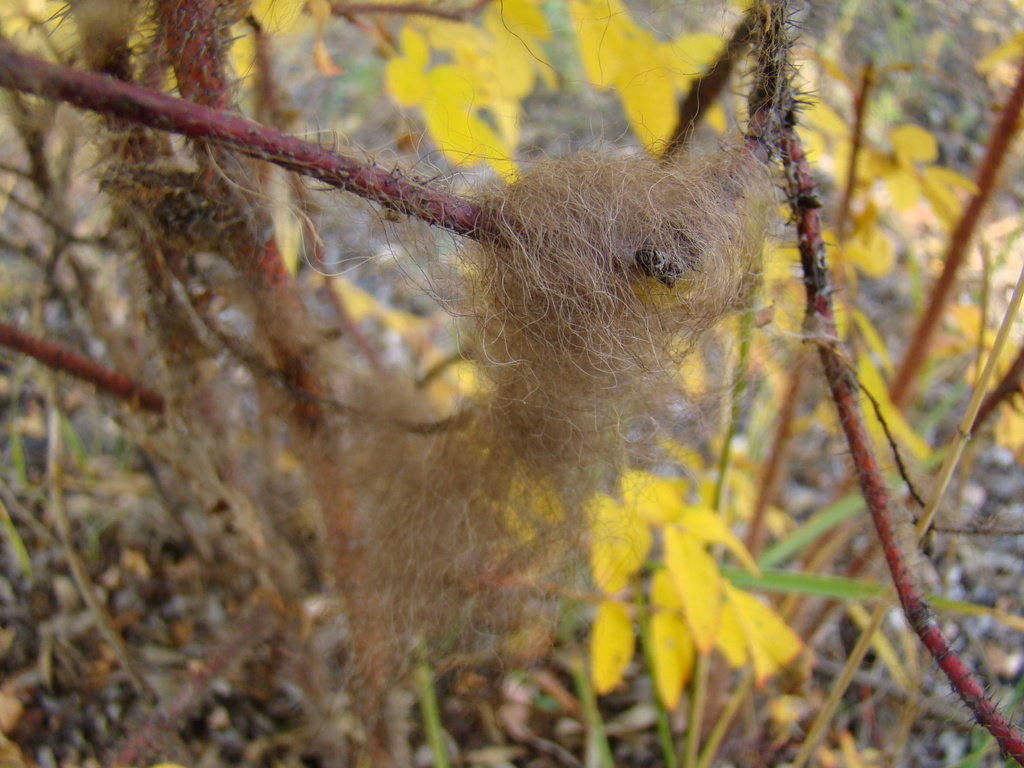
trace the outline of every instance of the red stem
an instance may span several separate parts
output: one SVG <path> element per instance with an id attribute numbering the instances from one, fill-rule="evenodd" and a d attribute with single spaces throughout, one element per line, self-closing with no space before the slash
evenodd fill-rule
<path id="1" fill-rule="evenodd" d="M 962 264 L 983 210 L 992 194 L 1000 168 L 1018 128 L 1021 112 L 1024 107 L 1024 59 L 1022 59 L 1015 85 L 990 136 L 985 156 L 978 169 L 975 183 L 977 190 L 962 214 L 952 234 L 943 259 L 943 269 L 930 294 L 928 305 L 919 320 L 890 388 L 891 401 L 898 407 L 905 404 L 911 393 L 913 383 L 925 360 L 930 343 L 953 288 L 957 272 Z"/>
<path id="2" fill-rule="evenodd" d="M 316 145 L 282 134 L 237 115 L 232 115 L 101 75 L 49 63 L 37 57 L 17 52 L 8 43 L 0 42 L 0 87 L 34 94 L 157 129 L 230 147 L 246 155 L 270 162 L 372 201 L 388 209 L 412 216 L 462 235 L 479 237 L 488 233 L 482 209 L 474 203 L 434 189 L 429 186 L 331 152 Z"/>
<path id="3" fill-rule="evenodd" d="M 675 128 L 661 156 L 666 159 L 677 155 L 685 149 L 698 124 L 709 108 L 716 103 L 729 79 L 736 63 L 749 45 L 753 32 L 753 16 L 747 13 L 735 29 L 719 57 L 692 85 L 685 99 L 680 102 Z"/>
<path id="4" fill-rule="evenodd" d="M 831 340 L 818 346 L 826 378 L 849 446 L 861 489 L 878 535 L 895 588 L 908 621 L 948 678 L 955 691 L 973 712 L 979 723 L 991 733 L 1005 754 L 1024 766 L 1024 739 L 1009 721 L 1001 714 L 941 632 L 929 607 L 917 590 L 911 572 L 901 551 L 893 522 L 889 497 L 858 407 L 859 386 L 840 351 L 832 304 L 824 244 L 817 210 L 800 202 L 816 200 L 816 188 L 802 146 L 793 125 L 783 127 L 779 142 L 780 153 L 796 188 L 790 191 L 796 224 L 807 299 L 807 316 L 823 338 Z"/>
<path id="5" fill-rule="evenodd" d="M 221 11 L 209 0 L 156 0 L 155 13 L 166 54 L 172 56 L 178 90 L 185 99 L 217 109 L 226 109 L 230 102 L 229 80 L 223 60 L 224 40 L 224 25 L 219 17 Z"/>
<path id="6" fill-rule="evenodd" d="M 865 120 L 869 93 L 875 81 L 875 71 L 873 63 L 869 62 L 863 69 L 860 85 L 854 97 L 855 122 L 849 156 L 848 171 L 845 185 L 838 211 L 836 230 L 838 237 L 843 241 L 846 237 L 850 211 L 850 207 L 857 179 L 856 167 L 863 144 Z"/>
<path id="7" fill-rule="evenodd" d="M 164 398 L 152 390 L 83 356 L 52 343 L 26 334 L 8 325 L 0 323 L 0 345 L 16 350 L 33 358 L 47 366 L 89 382 L 98 388 L 123 400 L 135 403 L 143 410 L 155 413 L 163 413 L 165 406 Z"/>

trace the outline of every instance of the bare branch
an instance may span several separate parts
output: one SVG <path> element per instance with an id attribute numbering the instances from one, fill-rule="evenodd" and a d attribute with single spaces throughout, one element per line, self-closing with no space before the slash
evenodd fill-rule
<path id="1" fill-rule="evenodd" d="M 685 149 L 691 136 L 709 108 L 717 102 L 729 78 L 736 63 L 749 46 L 753 32 L 753 15 L 747 13 L 737 26 L 718 59 L 710 66 L 706 72 L 693 83 L 685 99 L 680 102 L 676 126 L 662 155 L 666 159 L 676 155 Z"/>
<path id="2" fill-rule="evenodd" d="M 164 398 L 159 394 L 119 373 L 110 371 L 99 364 L 83 356 L 52 343 L 26 334 L 8 325 L 0 323 L 0 344 L 30 356 L 47 366 L 91 383 L 99 389 L 126 401 L 134 403 L 143 410 L 161 414 L 165 408 Z"/>
<path id="3" fill-rule="evenodd" d="M 904 405 L 911 394 L 914 381 L 927 356 L 932 336 L 939 323 L 955 283 L 957 273 L 965 258 L 982 213 L 995 187 L 997 176 L 1019 126 L 1024 100 L 1024 59 L 1022 59 L 1014 87 L 990 136 L 985 155 L 978 168 L 975 182 L 977 190 L 963 211 L 950 237 L 949 243 L 943 256 L 943 270 L 931 291 L 926 309 L 920 317 L 891 386 L 891 399 L 897 407 Z"/>

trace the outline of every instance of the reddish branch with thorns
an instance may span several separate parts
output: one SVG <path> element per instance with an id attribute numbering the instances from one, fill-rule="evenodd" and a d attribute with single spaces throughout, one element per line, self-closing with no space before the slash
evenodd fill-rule
<path id="1" fill-rule="evenodd" d="M 858 480 L 905 616 L 958 694 L 984 728 L 990 732 L 1006 755 L 1024 766 L 1024 737 L 1003 715 L 944 636 L 929 605 L 920 594 L 899 543 L 892 511 L 892 502 L 858 406 L 859 384 L 841 348 L 831 296 L 831 287 L 820 218 L 816 184 L 797 132 L 795 104 L 792 94 L 793 67 L 788 59 L 787 22 L 787 1 L 764 4 L 757 54 L 759 75 L 752 102 L 748 144 L 758 156 L 770 148 L 780 157 L 789 187 L 788 192 L 804 276 L 807 324 L 821 340 L 818 347 L 826 378 L 857 473 Z M 1019 85 L 1024 92 L 1024 68 Z"/>

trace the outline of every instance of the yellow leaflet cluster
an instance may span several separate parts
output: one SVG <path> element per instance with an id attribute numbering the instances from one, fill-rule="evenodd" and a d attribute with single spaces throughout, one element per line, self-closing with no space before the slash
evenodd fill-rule
<path id="1" fill-rule="evenodd" d="M 478 25 L 430 18 L 411 19 L 400 31 L 400 54 L 389 60 L 385 73 L 388 91 L 402 107 L 421 107 L 429 136 L 453 163 L 466 165 L 486 160 L 502 177 L 510 178 L 515 172 L 512 156 L 518 144 L 523 100 L 533 89 L 538 77 L 551 88 L 557 87 L 554 73 L 540 42 L 550 38 L 551 32 L 537 0 L 505 0 L 489 5 Z"/>
<path id="2" fill-rule="evenodd" d="M 46 0 L 1 0 L 0 5 L 0 32 L 17 43 L 19 49 L 53 60 L 57 51 L 64 50 L 72 44 L 74 34 L 73 25 L 60 23 L 63 17 L 58 11 L 60 6 Z"/>
<path id="3" fill-rule="evenodd" d="M 653 149 L 670 137 L 677 120 L 677 97 L 688 90 L 691 83 L 719 54 L 725 44 L 718 36 L 707 34 L 684 35 L 671 42 L 660 42 L 650 31 L 639 26 L 620 0 L 570 0 L 569 9 L 574 25 L 584 69 L 590 82 L 597 88 L 615 90 L 634 133 L 647 149 Z M 720 131 L 725 129 L 725 117 L 720 105 L 715 105 L 708 113 L 708 121 Z"/>
<path id="4" fill-rule="evenodd" d="M 675 707 L 691 674 L 696 654 L 707 654 L 718 648 L 733 667 L 752 665 L 759 684 L 792 660 L 803 644 L 769 606 L 725 581 L 708 545 L 720 545 L 755 574 L 758 570 L 746 549 L 716 512 L 704 506 L 684 504 L 686 489 L 683 481 L 663 479 L 637 470 L 624 476 L 618 499 L 602 496 L 595 501 L 592 516 L 590 566 L 593 580 L 606 597 L 598 606 L 591 637 L 590 656 L 594 689 L 603 694 L 620 683 L 636 648 L 631 610 L 620 598 L 624 590 L 641 588 L 637 578 L 657 539 L 661 543 L 663 568 L 656 570 L 650 582 L 652 670 L 660 698 L 669 709 Z"/>
<path id="5" fill-rule="evenodd" d="M 906 124 L 894 127 L 888 133 L 888 148 L 880 148 L 867 141 L 862 145 L 854 172 L 854 201 L 849 231 L 839 252 L 844 262 L 868 278 L 879 278 L 889 274 L 896 264 L 891 242 L 882 229 L 881 212 L 888 209 L 910 216 L 923 198 L 931 213 L 944 228 L 951 229 L 962 207 L 959 195 L 974 190 L 973 182 L 955 171 L 937 164 L 938 146 L 935 136 L 919 126 Z M 848 162 L 852 138 L 847 122 L 826 104 L 815 99 L 802 114 L 804 137 L 814 162 L 843 182 L 848 176 L 850 169 L 841 165 Z"/>
<path id="6" fill-rule="evenodd" d="M 518 145 L 522 100 L 531 93 L 538 79 L 554 90 L 558 83 L 542 45 L 553 34 L 537 0 L 506 0 L 490 5 L 478 24 L 421 18 L 408 21 L 400 32 L 400 53 L 389 61 L 386 73 L 387 90 L 402 107 L 421 108 L 429 135 L 451 161 L 459 165 L 485 161 L 506 179 L 516 173 L 512 158 Z M 657 40 L 651 32 L 638 26 L 620 1 L 571 0 L 569 10 L 584 70 L 590 82 L 599 89 L 614 89 L 636 136 L 649 150 L 667 139 L 675 126 L 677 98 L 717 55 L 723 47 L 723 40 L 711 34 L 686 35 L 668 43 Z M 725 130 L 725 114 L 717 104 L 709 113 L 709 122 L 719 130 Z"/>

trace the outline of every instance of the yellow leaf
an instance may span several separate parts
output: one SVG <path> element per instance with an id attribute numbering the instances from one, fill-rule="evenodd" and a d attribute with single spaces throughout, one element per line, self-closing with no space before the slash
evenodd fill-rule
<path id="1" fill-rule="evenodd" d="M 931 133 L 919 126 L 908 124 L 892 129 L 889 136 L 891 145 L 896 156 L 912 162 L 932 163 L 938 158 L 938 146 L 937 141 Z"/>
<path id="2" fill-rule="evenodd" d="M 635 648 L 635 638 L 632 624 L 626 607 L 619 603 L 605 600 L 598 607 L 596 616 L 591 631 L 590 653 L 591 675 L 593 684 L 597 693 L 602 694 L 609 692 L 621 682 L 623 675 L 633 656 Z"/>
<path id="3" fill-rule="evenodd" d="M 1024 32 L 1018 32 L 1015 36 L 986 55 L 976 65 L 979 73 L 988 74 L 994 70 L 998 64 L 1010 60 L 1019 59 L 1024 53 Z"/>
<path id="4" fill-rule="evenodd" d="M 406 25 L 401 32 L 401 45 L 402 55 L 393 57 L 388 61 L 385 71 L 385 82 L 389 93 L 401 106 L 410 107 L 424 103 L 428 97 L 430 89 L 425 70 L 429 60 L 429 46 L 425 38 L 410 25 Z"/>
<path id="5" fill-rule="evenodd" d="M 876 219 L 863 225 L 859 224 L 852 237 L 842 248 L 844 258 L 867 277 L 873 279 L 879 279 L 889 274 L 895 266 L 895 254 L 891 242 L 881 229 Z"/>
<path id="6" fill-rule="evenodd" d="M 718 133 L 724 133 L 728 125 L 728 119 L 721 103 L 717 102 L 708 110 L 706 118 L 708 125 Z"/>
<path id="7" fill-rule="evenodd" d="M 330 281 L 330 285 L 344 303 L 347 311 L 354 321 L 360 321 L 369 317 L 376 319 L 381 322 L 388 328 L 402 335 L 417 327 L 422 326 L 424 319 L 412 314 L 389 308 L 381 304 L 368 292 L 343 278 L 338 277 Z"/>
<path id="8" fill-rule="evenodd" d="M 250 8 L 252 13 L 264 30 L 275 35 L 286 34 L 292 31 L 302 17 L 302 11 L 306 4 L 306 0 L 253 0 Z"/>
<path id="9" fill-rule="evenodd" d="M 463 68 L 448 64 L 434 67 L 428 74 L 429 84 L 435 100 L 442 103 L 447 107 L 460 107 L 459 112 L 464 113 L 468 111 L 468 106 L 478 100 L 476 89 L 471 73 L 466 72 Z"/>
<path id="10" fill-rule="evenodd" d="M 387 62 L 385 70 L 385 82 L 388 91 L 398 104 L 405 107 L 411 107 L 419 105 L 426 101 L 429 90 L 427 76 L 421 68 L 405 57 L 394 57 Z"/>
<path id="11" fill-rule="evenodd" d="M 511 178 L 515 173 L 515 167 L 510 157 L 508 146 L 487 123 L 483 121 L 474 105 L 476 90 L 464 71 L 453 65 L 441 65 L 431 70 L 428 77 L 433 96 L 424 106 L 424 117 L 428 131 L 438 146 L 452 162 L 458 165 L 469 165 L 482 161 L 488 162 L 502 177 Z"/>
<path id="12" fill-rule="evenodd" d="M 801 640 L 796 635 L 771 608 L 765 605 L 753 596 L 726 583 L 725 592 L 729 602 L 735 610 L 736 617 L 745 637 L 754 669 L 757 685 L 763 684 L 769 676 L 790 663 L 803 647 Z"/>
<path id="13" fill-rule="evenodd" d="M 898 211 L 905 211 L 917 203 L 921 195 L 921 187 L 915 175 L 907 171 L 903 167 L 898 167 L 884 177 L 884 180 L 892 198 L 893 207 Z"/>
<path id="14" fill-rule="evenodd" d="M 647 525 L 638 515 L 635 507 L 620 504 L 610 497 L 602 494 L 597 497 L 591 506 L 591 532 L 590 561 L 591 571 L 595 584 L 607 594 L 613 594 L 627 586 L 629 580 L 640 568 L 650 549 L 652 542 L 651 533 Z"/>
<path id="15" fill-rule="evenodd" d="M 510 33 L 503 25 L 500 16 L 495 16 L 486 25 L 492 35 L 492 42 L 485 55 L 479 61 L 478 69 L 482 77 L 481 88 L 493 93 L 494 98 L 518 101 L 530 93 L 533 88 L 536 77 L 535 60 L 530 49 L 524 42 L 523 38 Z M 501 4 L 494 4 L 493 8 L 497 11 Z"/>
<path id="16" fill-rule="evenodd" d="M 665 563 L 682 603 L 684 615 L 700 654 L 708 654 L 714 647 L 720 619 L 722 580 L 717 564 L 705 550 L 702 542 L 689 535 L 679 525 L 669 525 L 664 530 Z"/>
<path id="17" fill-rule="evenodd" d="M 620 46 L 621 39 L 634 26 L 628 12 L 619 0 L 570 0 L 569 7 L 571 17 L 576 27 L 576 36 L 585 73 L 589 81 L 598 89 L 606 89 L 613 83 L 621 67 Z"/>
<path id="18" fill-rule="evenodd" d="M 548 41 L 551 37 L 551 31 L 546 18 L 540 8 L 540 4 L 534 0 L 504 0 L 494 6 L 503 24 L 510 35 L 519 36 L 527 36 Z"/>
<path id="19" fill-rule="evenodd" d="M 298 219 L 288 203 L 288 193 L 286 180 L 281 174 L 275 173 L 273 179 L 269 185 L 269 196 L 271 200 L 271 215 L 274 226 L 274 237 L 284 265 L 290 275 L 295 276 L 302 248 L 302 230 Z"/>
<path id="20" fill-rule="evenodd" d="M 236 33 L 230 45 L 229 54 L 230 61 L 233 71 L 243 78 L 253 71 L 256 51 L 255 38 L 251 31 L 243 28 L 236 27 Z"/>
<path id="21" fill-rule="evenodd" d="M 651 603 L 654 607 L 665 611 L 681 613 L 683 604 L 675 585 L 668 571 L 664 569 L 658 569 L 653 575 L 651 583 Z"/>
<path id="22" fill-rule="evenodd" d="M 677 118 L 675 91 L 669 71 L 659 63 L 655 50 L 655 41 L 651 36 L 638 30 L 632 37 L 621 39 L 620 68 L 614 79 L 614 84 L 622 103 L 624 112 L 635 135 L 649 151 L 667 139 L 674 128 Z"/>
<path id="23" fill-rule="evenodd" d="M 853 85 L 845 71 L 845 67 L 834 60 L 824 57 L 817 57 L 818 62 L 824 65 L 825 70 L 831 78 L 846 85 L 852 90 Z"/>
<path id="24" fill-rule="evenodd" d="M 732 603 L 726 602 L 722 605 L 719 630 L 716 646 L 724 655 L 728 664 L 733 668 L 738 668 L 746 664 L 749 658 L 748 645 Z"/>
<path id="25" fill-rule="evenodd" d="M 490 41 L 488 35 L 483 31 L 475 26 L 461 22 L 432 18 L 418 19 L 417 24 L 424 33 L 429 43 L 433 48 L 447 51 L 457 58 L 461 56 L 476 55 L 490 47 Z"/>
<path id="26" fill-rule="evenodd" d="M 683 688 L 691 676 L 695 659 L 695 648 L 687 627 L 680 613 L 682 605 L 668 572 L 660 569 L 654 574 L 651 587 L 651 602 L 655 610 L 651 620 L 651 638 L 654 661 L 654 676 L 659 696 L 666 707 L 671 710 L 677 706 Z"/>
<path id="27" fill-rule="evenodd" d="M 947 316 L 963 338 L 973 347 L 981 335 L 984 321 L 981 308 L 975 304 L 958 303 L 951 306 L 947 311 Z"/>
<path id="28" fill-rule="evenodd" d="M 1024 414 L 1014 408 L 1003 408 L 999 419 L 996 424 L 994 435 L 996 441 L 1001 445 L 1014 451 L 1019 461 L 1024 461 Z"/>
<path id="29" fill-rule="evenodd" d="M 651 619 L 651 639 L 655 682 L 659 697 L 666 708 L 672 711 L 677 706 L 682 692 L 692 673 L 695 656 L 695 648 L 687 626 L 680 616 L 667 613 L 655 613 Z"/>
<path id="30" fill-rule="evenodd" d="M 892 364 L 888 351 L 882 338 L 869 319 L 863 312 L 855 307 L 852 311 L 852 319 L 868 349 L 879 361 L 887 374 L 892 374 Z"/>
<path id="31" fill-rule="evenodd" d="M 671 44 L 673 53 L 676 58 L 694 69 L 693 75 L 699 75 L 703 69 L 717 60 L 725 45 L 725 41 L 718 36 L 710 33 L 691 33 L 679 36 Z"/>
<path id="32" fill-rule="evenodd" d="M 845 120 L 829 106 L 819 99 L 813 97 L 810 103 L 801 113 L 801 120 L 830 137 L 841 137 L 847 135 L 849 131 Z"/>
<path id="33" fill-rule="evenodd" d="M 704 542 L 721 544 L 734 554 L 744 567 L 753 574 L 759 575 L 759 569 L 744 545 L 729 529 L 718 513 L 711 509 L 690 506 L 686 508 L 680 521 L 681 525 L 686 532 L 695 539 Z"/>
<path id="34" fill-rule="evenodd" d="M 866 392 L 873 397 L 891 435 L 896 442 L 907 449 L 916 460 L 923 461 L 930 453 L 930 447 L 913 429 L 889 398 L 888 389 L 879 371 L 867 356 L 861 356 L 858 366 L 858 380 Z M 889 450 L 887 439 L 880 423 L 874 412 L 874 407 L 869 405 L 866 409 L 869 414 L 867 418 L 869 430 L 878 445 L 885 446 L 885 450 Z"/>
<path id="35" fill-rule="evenodd" d="M 77 32 L 74 24 L 66 23 L 66 18 L 63 13 L 56 12 L 45 0 L 0 0 L 0 31 L 17 42 L 19 49 L 50 59 L 54 58 L 54 51 L 68 50 L 77 43 Z"/>
<path id="36" fill-rule="evenodd" d="M 429 45 L 424 36 L 410 25 L 405 25 L 402 30 L 400 35 L 402 55 L 412 64 L 421 69 L 425 69 L 429 63 L 430 53 Z"/>
<path id="37" fill-rule="evenodd" d="M 493 117 L 497 127 L 500 138 L 510 147 L 518 146 L 522 110 L 518 101 L 512 100 L 495 99 L 488 104 L 488 111 Z"/>
<path id="38" fill-rule="evenodd" d="M 685 490 L 685 482 L 681 480 L 660 478 L 649 473 L 638 470 L 631 470 L 625 473 L 620 483 L 624 506 L 635 509 L 641 518 L 652 524 L 662 525 L 677 521 L 684 508 L 683 501 Z"/>
<path id="39" fill-rule="evenodd" d="M 943 223 L 950 227 L 958 220 L 962 206 L 961 198 L 957 193 L 958 189 L 973 195 L 977 190 L 976 184 L 970 179 L 951 169 L 939 166 L 928 166 L 922 172 L 922 191 L 931 205 L 933 210 Z"/>

